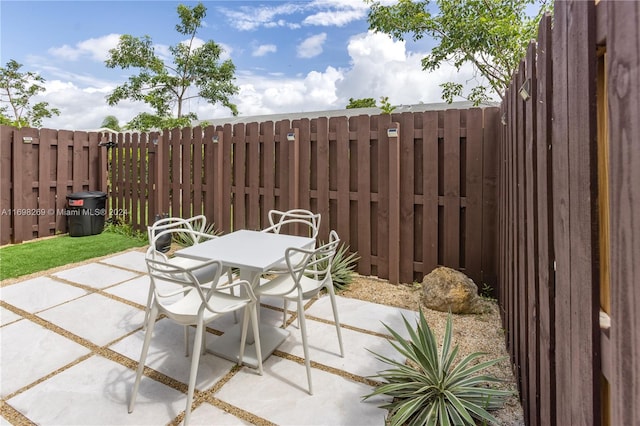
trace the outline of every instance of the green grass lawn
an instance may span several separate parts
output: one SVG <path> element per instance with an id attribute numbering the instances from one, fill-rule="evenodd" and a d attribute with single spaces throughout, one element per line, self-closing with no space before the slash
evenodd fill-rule
<path id="1" fill-rule="evenodd" d="M 17 277 L 53 268 L 115 253 L 131 248 L 143 246 L 147 244 L 146 238 L 127 235 L 122 233 L 106 231 L 100 234 L 80 237 L 72 237 L 65 235 L 52 238 L 11 245 L 0 248 L 0 280 Z"/>

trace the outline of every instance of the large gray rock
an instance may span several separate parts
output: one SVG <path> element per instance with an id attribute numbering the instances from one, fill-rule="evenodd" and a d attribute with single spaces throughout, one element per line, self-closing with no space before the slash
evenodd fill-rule
<path id="1" fill-rule="evenodd" d="M 468 277 L 464 273 L 445 267 L 438 267 L 424 277 L 422 284 L 422 304 L 427 308 L 439 311 L 460 314 L 472 314 L 481 313 L 486 311 L 486 304 L 484 300 L 478 296 L 478 290 L 476 284 Z"/>

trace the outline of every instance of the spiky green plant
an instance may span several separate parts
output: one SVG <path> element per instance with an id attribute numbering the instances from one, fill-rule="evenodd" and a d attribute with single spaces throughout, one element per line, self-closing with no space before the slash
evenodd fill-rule
<path id="1" fill-rule="evenodd" d="M 406 364 L 372 352 L 381 361 L 393 367 L 378 373 L 374 378 L 381 378 L 385 381 L 363 399 L 383 394 L 391 396 L 393 401 L 380 407 L 389 409 L 389 421 L 392 426 L 400 425 L 419 426 L 475 425 L 474 419 L 495 424 L 497 420 L 488 412 L 501 407 L 508 396 L 513 395 L 510 391 L 493 388 L 489 385 L 502 381 L 493 376 L 477 374 L 483 370 L 503 360 L 502 358 L 476 363 L 472 362 L 485 354 L 477 352 L 470 354 L 458 363 L 454 364 L 458 351 L 458 345 L 451 348 L 452 336 L 452 317 L 448 316 L 442 348 L 439 355 L 436 339 L 426 320 L 422 311 L 415 331 L 403 316 L 404 322 L 410 336 L 409 340 L 405 339 L 387 325 L 383 324 L 396 340 L 389 343 L 408 360 Z"/>
<path id="2" fill-rule="evenodd" d="M 195 242 L 193 237 L 187 233 L 177 232 L 172 234 L 172 238 L 174 242 L 181 246 L 185 247 L 193 245 Z M 201 232 L 211 235 L 219 235 L 220 231 L 216 230 L 213 222 L 205 225 Z M 204 240 L 202 239 L 207 237 L 203 237 L 200 240 L 201 243 Z"/>
<path id="3" fill-rule="evenodd" d="M 331 271 L 332 280 L 335 287 L 340 290 L 345 289 L 351 282 L 353 278 L 356 263 L 360 258 L 357 252 L 349 253 L 349 246 L 341 245 L 334 256 Z"/>

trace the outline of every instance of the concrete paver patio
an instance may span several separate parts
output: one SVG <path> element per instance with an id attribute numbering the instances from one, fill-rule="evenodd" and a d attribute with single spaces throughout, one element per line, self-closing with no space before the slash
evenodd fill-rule
<path id="1" fill-rule="evenodd" d="M 82 265 L 6 285 L 0 289 L 1 386 L 2 412 L 1 424 L 78 425 L 152 425 L 177 423 L 184 411 L 190 362 L 184 355 L 183 328 L 166 319 L 158 320 L 146 365 L 153 371 L 143 378 L 134 413 L 128 414 L 127 406 L 144 335 L 142 324 L 149 282 L 142 251 L 132 250 Z M 329 298 L 322 297 L 307 305 L 307 321 L 315 394 L 308 394 L 300 334 L 295 320 L 288 327 L 290 336 L 265 363 L 263 377 L 247 366 L 239 368 L 233 363 L 208 353 L 201 358 L 196 385 L 196 405 L 191 424 L 247 425 L 252 424 L 307 425 L 384 425 L 386 410 L 380 409 L 383 398 L 362 401 L 362 396 L 372 391 L 369 377 L 385 367 L 367 349 L 395 358 L 400 357 L 387 341 L 383 322 L 400 331 L 404 330 L 402 315 L 413 321 L 415 312 L 338 296 L 339 311 L 346 355 L 340 358 Z M 262 300 L 261 321 L 280 325 L 282 317 L 282 302 L 266 298 Z M 233 316 L 229 315 L 211 323 L 208 329 L 207 346 L 215 347 L 217 337 L 233 324 Z"/>

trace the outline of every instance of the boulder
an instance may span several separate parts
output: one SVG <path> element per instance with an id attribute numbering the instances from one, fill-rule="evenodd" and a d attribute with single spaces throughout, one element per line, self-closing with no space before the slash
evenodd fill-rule
<path id="1" fill-rule="evenodd" d="M 486 304 L 484 300 L 478 296 L 478 289 L 475 283 L 463 273 L 447 267 L 438 267 L 424 277 L 422 284 L 422 295 L 421 297 L 422 305 L 430 309 L 445 312 L 451 312 L 457 314 L 474 314 L 481 313 L 486 311 Z"/>

